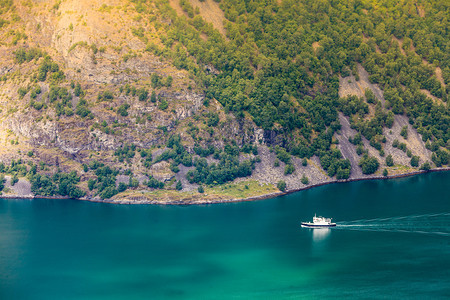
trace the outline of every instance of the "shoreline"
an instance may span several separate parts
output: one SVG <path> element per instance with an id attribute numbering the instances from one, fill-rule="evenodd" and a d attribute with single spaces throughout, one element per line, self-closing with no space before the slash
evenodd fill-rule
<path id="1" fill-rule="evenodd" d="M 365 177 L 337 180 L 327 181 L 306 186 L 302 188 L 288 190 L 284 192 L 278 192 L 244 198 L 231 199 L 203 200 L 199 199 L 191 202 L 181 200 L 179 201 L 170 201 L 146 200 L 140 201 L 122 199 L 124 200 L 95 199 L 93 198 L 72 198 L 65 196 L 34 196 L 0 195 L 0 198 L 5 199 L 29 199 L 27 200 L 38 199 L 65 200 L 71 199 L 72 200 L 94 202 L 101 203 L 135 205 L 203 205 L 225 203 L 229 203 L 253 201 L 261 200 L 278 197 L 313 188 L 336 183 L 344 183 L 368 180 L 386 180 L 412 176 L 426 173 L 450 171 L 450 167 L 443 168 L 437 168 L 426 171 L 422 170 L 394 175 Z"/>

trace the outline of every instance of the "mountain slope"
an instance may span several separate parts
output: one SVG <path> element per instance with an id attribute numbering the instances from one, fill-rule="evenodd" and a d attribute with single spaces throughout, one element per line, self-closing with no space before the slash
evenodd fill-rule
<path id="1" fill-rule="evenodd" d="M 258 196 L 330 181 L 400 174 L 424 169 L 444 167 L 448 164 L 449 135 L 448 82 L 450 78 L 449 53 L 448 20 L 444 17 L 450 6 L 444 1 L 405 1 L 396 7 L 386 1 L 357 1 L 247 2 L 234 0 L 212 1 L 75 1 L 2 1 L 0 21 L 0 144 L 0 171 L 8 178 L 3 194 L 16 195 L 67 196 L 130 202 L 205 202 Z"/>

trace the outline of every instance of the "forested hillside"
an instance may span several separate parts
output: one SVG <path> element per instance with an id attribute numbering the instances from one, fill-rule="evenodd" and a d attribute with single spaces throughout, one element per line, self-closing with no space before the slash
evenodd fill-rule
<path id="1" fill-rule="evenodd" d="M 2 61 L 0 65 L 0 114 L 3 134 L 0 169 L 9 179 L 9 190 L 14 191 L 12 182 L 26 176 L 31 184 L 31 193 L 38 195 L 60 195 L 123 199 L 166 198 L 185 193 L 181 198 L 192 200 L 197 192 L 207 199 L 239 198 L 304 187 L 308 185 L 339 179 L 385 176 L 442 167 L 449 164 L 450 115 L 448 105 L 450 70 L 449 2 L 444 0 L 404 1 L 323 1 L 157 0 L 108 1 L 95 5 L 87 1 L 24 1 L 1 0 L 0 23 Z"/>

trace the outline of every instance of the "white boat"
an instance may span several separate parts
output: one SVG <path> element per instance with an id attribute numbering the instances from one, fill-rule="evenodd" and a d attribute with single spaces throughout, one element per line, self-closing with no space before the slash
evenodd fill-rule
<path id="1" fill-rule="evenodd" d="M 331 218 L 317 217 L 316 214 L 313 218 L 313 222 L 302 222 L 301 225 L 302 227 L 311 228 L 321 228 L 332 227 L 336 226 L 336 223 L 332 223 L 331 221 L 332 219 Z"/>

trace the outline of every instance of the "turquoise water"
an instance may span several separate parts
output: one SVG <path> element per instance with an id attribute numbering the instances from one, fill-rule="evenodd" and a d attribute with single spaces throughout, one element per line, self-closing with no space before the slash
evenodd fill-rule
<path id="1" fill-rule="evenodd" d="M 450 298 L 450 200 L 449 193 L 450 172 L 428 174 L 401 179 L 357 182 L 324 186 L 273 199 L 251 202 L 197 206 L 131 206 L 93 203 L 70 200 L 0 200 L 0 299 L 163 299 L 288 298 L 397 298 Z M 334 218 L 339 227 L 331 229 L 305 229 L 300 227 L 300 221 L 309 220 L 315 213 Z"/>

